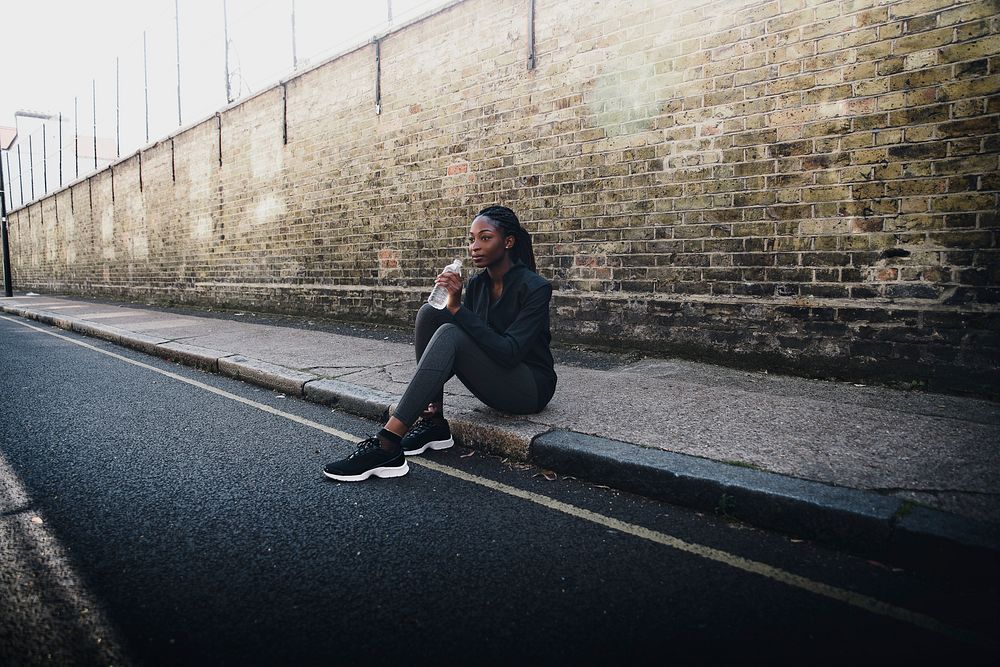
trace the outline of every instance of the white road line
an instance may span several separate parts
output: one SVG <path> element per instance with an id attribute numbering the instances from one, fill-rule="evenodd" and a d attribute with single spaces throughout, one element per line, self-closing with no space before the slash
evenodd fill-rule
<path id="1" fill-rule="evenodd" d="M 407 462 L 540 505 L 549 509 L 734 568 L 749 573 L 757 575 L 833 600 L 967 642 L 995 649 L 997 645 L 992 641 L 961 629 L 955 628 L 924 614 L 916 612 L 855 592 L 813 580 L 761 562 L 752 560 L 711 547 L 685 541 L 671 535 L 609 517 L 538 494 L 520 489 L 428 460 L 410 458 Z M 149 370 L 218 395 L 315 429 L 351 443 L 361 442 L 362 438 L 230 393 L 214 387 L 96 347 L 54 332 L 8 317 L 0 318 L 61 339 L 74 344 Z"/>

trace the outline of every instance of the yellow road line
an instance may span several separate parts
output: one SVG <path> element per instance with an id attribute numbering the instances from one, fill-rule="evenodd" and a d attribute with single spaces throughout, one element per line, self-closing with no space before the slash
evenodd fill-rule
<path id="1" fill-rule="evenodd" d="M 427 459 L 419 460 L 411 458 L 407 462 L 468 482 L 540 505 L 549 509 L 734 568 L 749 573 L 757 575 L 876 614 L 884 616 L 971 643 L 994 649 L 998 648 L 994 642 L 964 630 L 952 627 L 930 616 L 916 612 L 855 592 L 813 580 L 761 562 L 752 560 L 707 546 L 685 541 L 665 533 L 615 519 L 538 494 L 465 472 Z M 168 377 L 215 394 L 320 431 L 351 443 L 361 442 L 362 438 L 233 394 L 217 388 L 96 347 L 81 341 L 7 317 L 0 317 L 4 319 Z"/>

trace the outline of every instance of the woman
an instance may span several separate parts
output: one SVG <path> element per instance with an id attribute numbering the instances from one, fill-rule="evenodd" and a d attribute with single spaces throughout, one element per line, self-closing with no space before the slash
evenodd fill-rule
<path id="1" fill-rule="evenodd" d="M 362 442 L 351 457 L 326 465 L 324 475 L 340 481 L 361 481 L 371 476 L 394 477 L 405 475 L 409 469 L 404 456 L 423 453 L 427 449 L 444 449 L 454 444 L 443 410 L 443 385 L 455 374 L 480 401 L 504 413 L 523 414 L 539 412 L 547 405 L 555 390 L 556 380 L 550 348 L 549 309 L 552 286 L 536 272 L 530 236 L 511 209 L 494 205 L 481 210 L 470 226 L 469 251 L 475 268 L 486 269 L 470 278 L 463 303 L 463 282 L 460 276 L 446 271 L 434 281 L 448 290 L 447 308 L 438 310 L 425 303 L 416 315 L 415 344 L 418 363 L 414 376 L 384 427 L 377 435 Z"/>

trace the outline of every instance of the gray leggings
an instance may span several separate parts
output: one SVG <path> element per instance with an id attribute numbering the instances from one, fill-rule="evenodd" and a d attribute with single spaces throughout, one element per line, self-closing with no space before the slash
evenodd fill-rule
<path id="1" fill-rule="evenodd" d="M 454 374 L 482 402 L 498 411 L 516 414 L 527 414 L 537 412 L 537 387 L 533 373 L 523 362 L 513 367 L 504 367 L 484 352 L 466 332 L 452 322 L 452 316 L 446 309 L 438 310 L 425 303 L 418 312 L 415 325 L 415 349 L 418 362 L 416 372 L 395 409 L 394 416 L 408 426 L 413 424 L 430 402 L 443 402 L 443 386 Z"/>

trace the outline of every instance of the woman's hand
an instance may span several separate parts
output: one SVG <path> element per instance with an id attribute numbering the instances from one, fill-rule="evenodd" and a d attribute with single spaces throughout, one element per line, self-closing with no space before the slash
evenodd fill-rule
<path id="1" fill-rule="evenodd" d="M 452 272 L 443 272 L 435 279 L 435 284 L 444 287 L 448 292 L 448 299 L 446 307 L 452 314 L 456 313 L 461 305 L 461 298 L 463 286 L 463 281 L 459 274 Z"/>

